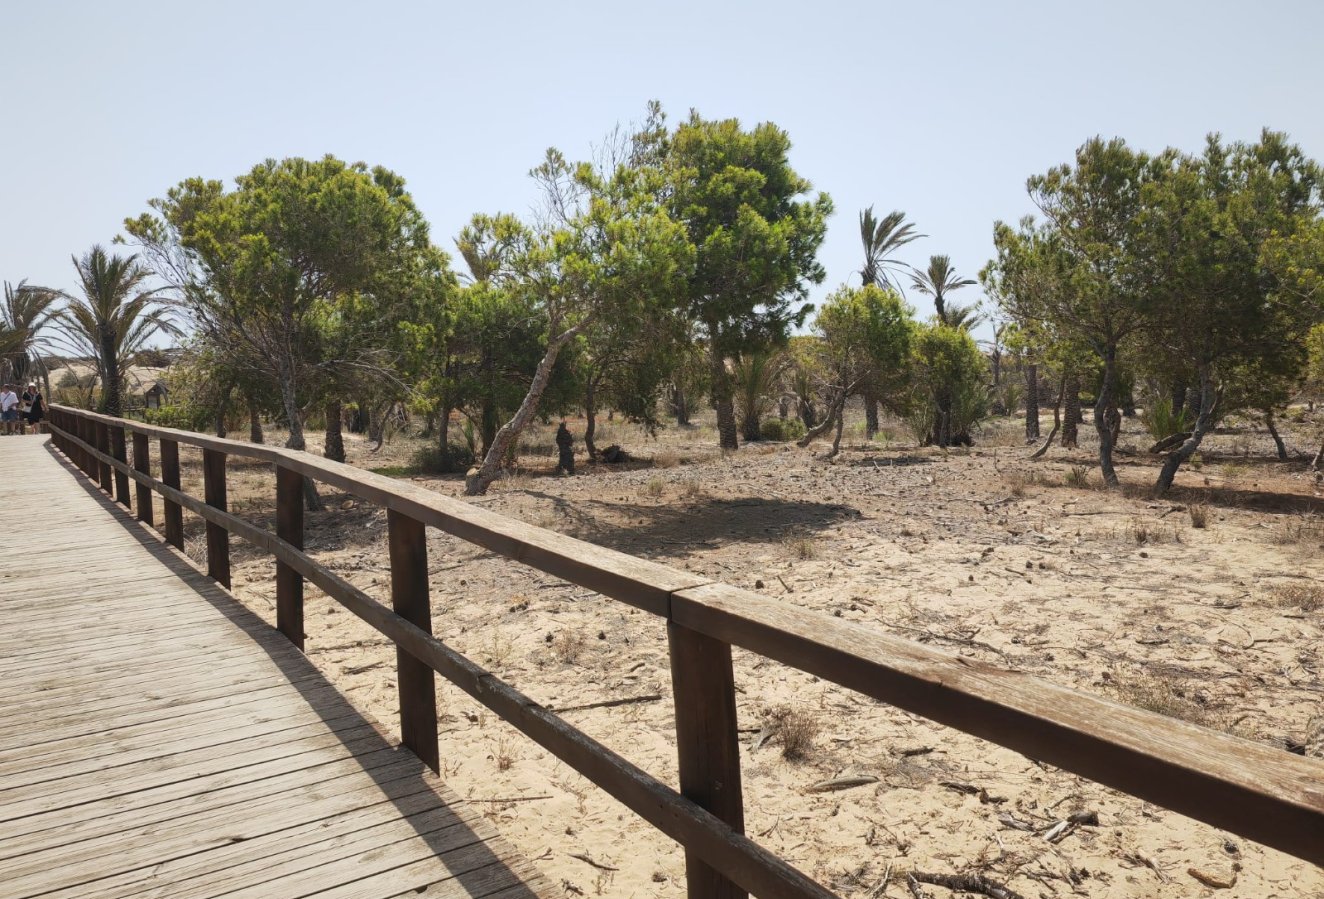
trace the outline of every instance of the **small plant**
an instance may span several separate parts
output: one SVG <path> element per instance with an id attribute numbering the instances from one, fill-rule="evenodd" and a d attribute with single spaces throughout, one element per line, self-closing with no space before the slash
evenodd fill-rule
<path id="1" fill-rule="evenodd" d="M 1132 538 L 1137 545 L 1144 545 L 1154 540 L 1156 533 L 1148 522 L 1137 519 L 1133 519 L 1130 525 L 1130 534 Z"/>
<path id="2" fill-rule="evenodd" d="M 1188 511 L 1190 518 L 1192 527 L 1198 529 L 1205 529 L 1208 525 L 1210 513 L 1208 505 L 1201 503 L 1193 503 L 1188 507 Z"/>
<path id="3" fill-rule="evenodd" d="M 1324 608 L 1324 586 L 1308 581 L 1296 581 L 1280 585 L 1274 589 L 1273 598 L 1276 605 L 1287 608 L 1297 608 L 1304 612 L 1313 612 Z"/>
<path id="4" fill-rule="evenodd" d="M 655 498 L 659 498 L 663 495 L 665 488 L 665 483 L 661 477 L 653 477 L 645 484 L 645 493 L 650 497 Z"/>
<path id="5" fill-rule="evenodd" d="M 1170 436 L 1190 431 L 1190 424 L 1186 409 L 1182 408 L 1174 411 L 1170 400 L 1163 398 L 1156 398 L 1140 415 L 1141 420 L 1153 439 L 1157 442 Z"/>
<path id="6" fill-rule="evenodd" d="M 760 422 L 760 437 L 764 440 L 780 442 L 796 441 L 805 435 L 806 429 L 802 421 L 797 418 L 771 418 Z"/>
<path id="7" fill-rule="evenodd" d="M 679 454 L 673 449 L 664 449 L 654 455 L 652 462 L 654 468 L 668 469 L 677 467 L 681 462 Z"/>
<path id="8" fill-rule="evenodd" d="M 803 535 L 797 535 L 787 539 L 786 544 L 792 555 L 800 561 L 807 561 L 815 559 L 818 555 L 817 546 L 813 538 Z"/>
<path id="9" fill-rule="evenodd" d="M 1073 466 L 1064 477 L 1064 482 L 1067 487 L 1079 489 L 1088 489 L 1090 485 L 1089 482 L 1089 473 L 1088 469 L 1078 466 Z"/>
<path id="10" fill-rule="evenodd" d="M 696 480 L 686 480 L 681 487 L 680 494 L 681 498 L 690 501 L 695 501 L 703 498 L 705 493 L 700 482 Z"/>
<path id="11" fill-rule="evenodd" d="M 1205 707 L 1190 696 L 1184 686 L 1176 681 L 1146 674 L 1138 676 L 1113 680 L 1112 690 L 1119 701 L 1132 706 L 1201 725 L 1209 724 L 1209 714 Z"/>
<path id="12" fill-rule="evenodd" d="M 1009 489 L 1011 496 L 1017 498 L 1023 498 L 1026 494 L 1028 486 L 1036 483 L 1038 477 L 1033 473 L 1028 474 L 1018 471 L 1004 473 L 1004 479 Z"/>
<path id="13" fill-rule="evenodd" d="M 503 736 L 498 738 L 492 757 L 499 771 L 507 771 L 513 766 L 514 759 L 511 753 L 510 748 Z"/>
<path id="14" fill-rule="evenodd" d="M 792 761 L 801 760 L 807 757 L 820 730 L 817 720 L 808 712 L 790 705 L 779 705 L 768 710 L 766 714 L 770 724 L 775 727 L 784 758 Z"/>
<path id="15" fill-rule="evenodd" d="M 553 652 L 557 659 L 566 664 L 577 664 L 587 646 L 587 640 L 583 633 L 578 631 L 562 630 L 552 639 L 552 646 Z"/>

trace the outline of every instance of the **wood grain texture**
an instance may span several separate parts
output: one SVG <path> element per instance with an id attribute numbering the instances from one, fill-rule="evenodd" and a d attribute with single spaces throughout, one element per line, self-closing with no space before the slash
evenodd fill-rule
<path id="1" fill-rule="evenodd" d="M 270 628 L 98 489 L 106 454 L 91 456 L 95 485 L 58 458 L 44 437 L 13 437 L 0 443 L 0 465 L 26 472 L 21 482 L 0 482 L 0 505 L 38 501 L 43 512 L 24 527 L 41 552 L 0 556 L 0 815 L 0 893 L 8 899 L 242 896 L 297 897 L 318 890 L 377 899 L 404 893 L 477 898 L 507 888 L 523 899 L 560 895 L 492 830 L 478 811 L 457 798 L 413 755 L 347 702 L 282 634 Z M 144 485 L 151 475 L 126 465 L 109 467 Z M 80 448 L 61 435 L 72 456 Z"/>

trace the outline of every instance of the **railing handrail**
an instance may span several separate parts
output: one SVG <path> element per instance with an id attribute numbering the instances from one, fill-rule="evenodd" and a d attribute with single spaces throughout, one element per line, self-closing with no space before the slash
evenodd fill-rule
<path id="1" fill-rule="evenodd" d="M 641 771 L 343 580 L 282 538 L 188 495 L 92 444 L 124 446 L 123 439 L 86 441 L 58 424 L 69 418 L 198 447 L 222 461 L 228 454 L 263 461 L 346 491 L 412 520 L 666 619 L 672 641 L 678 732 L 683 735 L 681 681 L 694 661 L 730 678 L 729 646 L 737 645 L 890 704 L 1307 860 L 1324 866 L 1324 763 L 970 659 L 634 557 L 517 521 L 431 490 L 297 451 L 230 440 L 52 405 L 55 432 L 65 448 L 100 463 L 102 485 L 108 489 L 111 468 L 202 516 L 211 527 L 224 528 L 260 546 L 366 620 L 408 653 L 470 693 L 736 883 L 762 896 L 825 897 L 833 895 L 741 835 L 738 789 L 722 798 L 705 793 L 703 782 L 738 770 L 738 758 L 712 761 L 721 771 L 682 753 L 682 796 Z M 734 741 L 734 700 L 685 684 L 686 696 L 723 705 Z M 691 864 L 691 896 L 736 896 L 710 881 L 697 885 Z M 730 752 L 730 746 L 708 746 L 703 752 Z M 687 666 L 676 665 L 678 647 L 683 648 Z"/>

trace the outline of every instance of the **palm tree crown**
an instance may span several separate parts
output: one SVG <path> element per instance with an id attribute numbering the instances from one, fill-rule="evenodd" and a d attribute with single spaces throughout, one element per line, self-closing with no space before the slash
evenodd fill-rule
<path id="1" fill-rule="evenodd" d="M 143 286 L 152 273 L 133 255 L 125 257 L 107 253 L 97 244 L 80 259 L 73 259 L 80 283 L 80 294 L 67 296 L 69 305 L 58 314 L 58 322 L 68 342 L 78 353 L 95 359 L 102 386 L 102 407 L 109 415 L 122 415 L 121 386 L 124 369 L 153 336 L 162 332 L 173 335 L 180 333 L 170 317 L 168 308 L 159 295 L 159 288 L 147 288 Z"/>
<path id="2" fill-rule="evenodd" d="M 926 235 L 915 233 L 913 224 L 905 221 L 905 212 L 893 211 L 879 220 L 874 217 L 873 208 L 869 207 L 860 213 L 860 232 L 866 260 L 860 274 L 865 285 L 892 287 L 900 291 L 900 283 L 896 275 L 906 267 L 901 263 L 889 257 L 901 247 Z"/>
<path id="3" fill-rule="evenodd" d="M 934 299 L 938 319 L 944 325 L 969 332 L 983 320 L 983 315 L 978 312 L 978 303 L 967 306 L 952 305 L 947 302 L 948 294 L 955 290 L 976 284 L 974 279 L 958 278 L 948 255 L 932 255 L 926 271 L 913 270 L 912 285 L 914 289 Z"/>
<path id="4" fill-rule="evenodd" d="M 3 305 L 0 309 L 0 359 L 6 369 L 5 378 L 22 383 L 29 377 L 32 364 L 39 360 L 40 351 L 43 347 L 43 330 L 56 314 L 55 305 L 60 296 L 58 291 L 21 282 L 16 287 L 5 281 L 3 287 Z"/>

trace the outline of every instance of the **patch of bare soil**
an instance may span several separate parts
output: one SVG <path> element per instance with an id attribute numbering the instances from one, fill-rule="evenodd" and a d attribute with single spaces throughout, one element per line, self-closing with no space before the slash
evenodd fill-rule
<path id="1" fill-rule="evenodd" d="M 1101 491 L 1089 444 L 1032 462 L 1011 421 L 987 428 L 975 449 L 947 452 L 905 444 L 895 428 L 866 445 L 857 432 L 837 460 L 783 445 L 751 445 L 722 458 L 711 427 L 666 430 L 655 443 L 633 428 L 609 424 L 598 445 L 620 441 L 643 462 L 632 466 L 587 465 L 572 477 L 557 477 L 550 428 L 525 443 L 522 473 L 499 482 L 479 506 L 974 658 L 1295 751 L 1323 753 L 1324 495 L 1303 462 L 1270 462 L 1268 437 L 1235 428 L 1215 438 L 1167 498 L 1149 497 L 1157 462 L 1138 453 L 1148 440 L 1130 420 L 1120 467 L 1125 490 Z M 906 871 L 980 874 L 1030 897 L 1316 897 L 1324 895 L 1323 870 L 755 656 L 736 650 L 748 833 L 845 897 L 907 897 Z M 429 532 L 433 614 L 436 634 L 660 779 L 677 782 L 666 639 L 661 623 L 646 614 L 494 556 L 441 533 Z M 683 856 L 667 839 L 444 682 L 440 685 L 442 764 L 450 786 L 473 801 L 569 895 L 676 898 L 684 893 Z M 356 703 L 386 723 L 394 720 L 393 649 L 382 637 L 309 588 L 308 653 Z M 349 497 L 330 495 L 327 512 L 309 515 L 308 546 L 323 562 L 382 599 L 388 590 L 384 512 Z M 272 560 L 235 545 L 235 592 L 261 614 L 273 618 Z M 231 478 L 232 505 L 271 526 L 271 472 L 256 466 Z M 400 438 L 375 455 L 363 441 L 347 436 L 352 462 L 367 468 L 407 466 L 420 441 Z M 440 493 L 461 495 L 459 478 L 414 477 Z M 1287 438 L 1302 453 L 1316 438 L 1305 424 Z M 814 787 L 846 776 L 848 789 Z"/>

